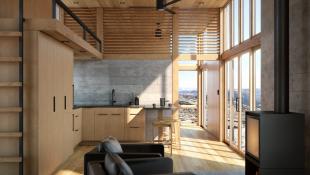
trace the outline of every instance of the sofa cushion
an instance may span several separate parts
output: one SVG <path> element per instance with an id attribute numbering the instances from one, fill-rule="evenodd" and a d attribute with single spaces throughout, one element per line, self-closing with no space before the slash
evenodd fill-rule
<path id="1" fill-rule="evenodd" d="M 112 153 L 107 153 L 105 159 L 105 168 L 109 175 L 133 175 L 133 173 L 132 171 L 125 161 L 116 154 Z"/>
<path id="2" fill-rule="evenodd" d="M 116 138 L 110 136 L 105 139 L 101 141 L 101 142 L 98 146 L 98 152 L 104 152 L 119 153 L 123 153 L 123 150 L 119 142 Z"/>

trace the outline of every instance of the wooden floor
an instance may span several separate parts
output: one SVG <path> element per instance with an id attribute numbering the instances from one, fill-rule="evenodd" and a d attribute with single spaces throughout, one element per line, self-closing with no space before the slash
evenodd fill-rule
<path id="1" fill-rule="evenodd" d="M 180 148 L 174 148 L 172 157 L 174 161 L 174 168 L 175 172 L 181 172 L 190 171 L 200 175 L 244 175 L 244 159 L 234 152 L 225 144 L 220 142 L 214 141 L 213 137 L 205 131 L 199 127 L 189 126 L 181 126 L 181 144 Z M 83 174 L 83 155 L 87 152 L 93 148 L 93 146 L 80 146 L 67 162 L 66 162 L 56 174 L 57 175 L 79 175 Z M 169 155 L 169 149 L 167 149 L 167 155 Z"/>

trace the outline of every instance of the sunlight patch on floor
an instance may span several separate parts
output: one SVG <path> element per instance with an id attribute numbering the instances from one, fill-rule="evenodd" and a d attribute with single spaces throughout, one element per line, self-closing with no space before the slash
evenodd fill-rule
<path id="1" fill-rule="evenodd" d="M 62 170 L 58 171 L 55 175 L 83 175 L 80 173 L 69 170 Z"/>

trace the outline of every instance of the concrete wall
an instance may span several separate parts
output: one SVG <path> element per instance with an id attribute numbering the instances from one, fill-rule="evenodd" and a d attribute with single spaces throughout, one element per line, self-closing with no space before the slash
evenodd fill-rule
<path id="1" fill-rule="evenodd" d="M 310 47 L 309 43 L 310 29 L 310 4 L 309 0 L 291 0 L 290 3 L 290 112 L 296 112 L 305 113 L 306 117 L 305 135 L 306 145 L 306 164 L 307 170 L 306 174 L 310 174 Z M 263 110 L 273 110 L 274 85 L 273 81 L 274 52 L 273 48 L 274 26 L 274 5 L 272 0 L 262 0 L 262 106 Z"/>
<path id="2" fill-rule="evenodd" d="M 170 60 L 159 60 L 153 61 L 135 60 L 131 61 L 121 60 L 116 61 L 108 60 L 102 60 L 98 61 L 91 60 L 87 61 L 75 61 L 74 73 L 75 95 L 74 104 L 110 104 L 111 94 L 112 89 L 114 88 L 116 92 L 116 98 L 117 104 L 128 104 L 136 96 L 140 96 L 140 104 L 152 104 L 154 103 L 159 104 L 159 99 L 162 97 L 166 97 L 171 103 L 172 95 L 172 65 Z"/>

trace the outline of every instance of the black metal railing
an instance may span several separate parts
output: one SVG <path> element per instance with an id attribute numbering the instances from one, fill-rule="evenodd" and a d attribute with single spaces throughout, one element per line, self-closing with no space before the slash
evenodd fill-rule
<path id="1" fill-rule="evenodd" d="M 54 19 L 56 19 L 57 14 L 56 9 L 58 5 L 61 8 L 77 22 L 81 27 L 83 31 L 83 38 L 86 42 L 87 40 L 88 33 L 91 38 L 93 38 L 96 42 L 96 49 L 100 51 L 101 53 L 102 49 L 102 42 L 93 31 L 89 29 L 87 25 L 85 25 L 85 23 L 68 7 L 60 0 L 53 0 L 52 2 L 53 14 L 52 14 Z"/>

